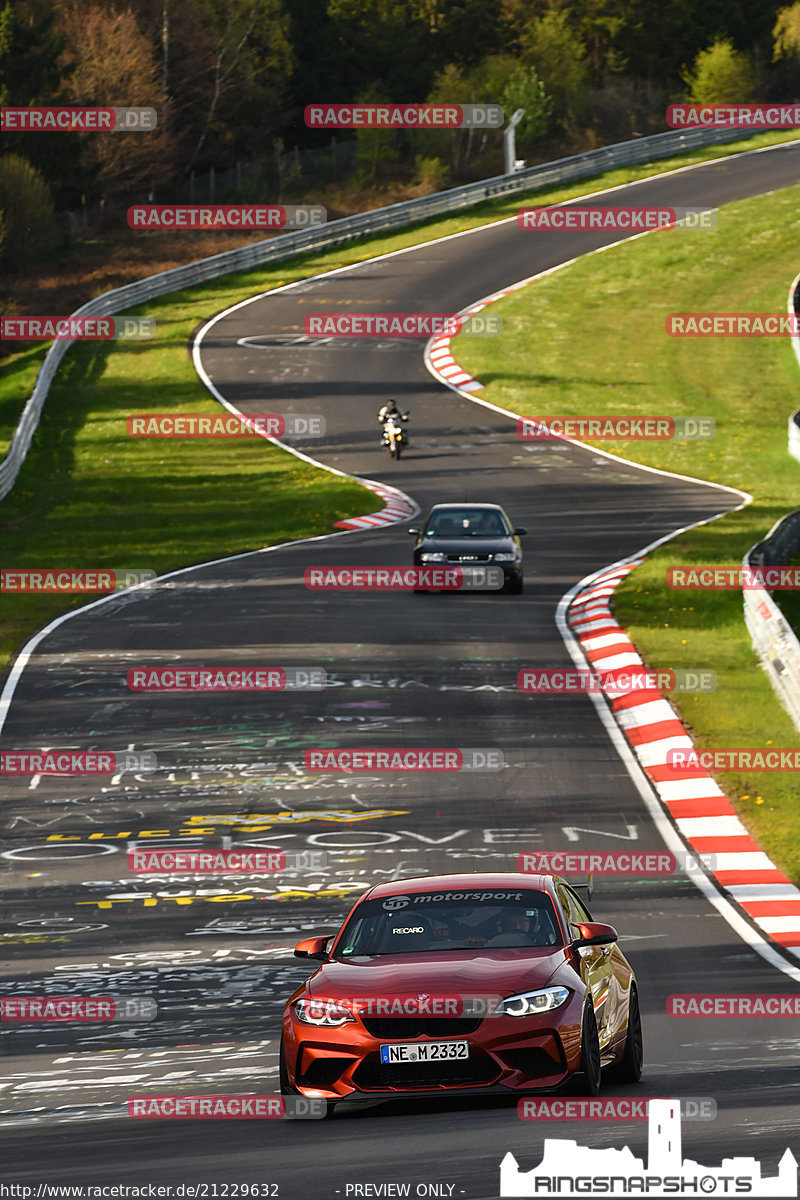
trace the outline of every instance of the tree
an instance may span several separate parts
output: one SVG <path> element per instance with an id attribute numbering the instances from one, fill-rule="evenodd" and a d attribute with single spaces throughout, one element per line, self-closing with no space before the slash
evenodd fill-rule
<path id="1" fill-rule="evenodd" d="M 520 39 L 524 64 L 534 69 L 552 103 L 554 114 L 560 119 L 576 114 L 584 107 L 587 79 L 586 54 L 580 39 L 568 22 L 567 15 L 563 10 L 549 9 L 542 16 L 533 18 L 525 25 Z"/>
<path id="2" fill-rule="evenodd" d="M 109 107 L 118 106 L 160 108 L 161 93 L 158 68 L 153 48 L 130 9 L 121 13 L 109 13 L 101 3 L 89 7 L 77 3 L 63 6 L 59 24 L 66 44 L 60 60 L 63 71 L 62 87 L 69 104 Z M 107 195 L 123 193 L 135 186 L 164 180 L 170 174 L 164 131 L 158 128 L 152 131 L 79 134 L 80 161 L 96 192 Z"/>
<path id="3" fill-rule="evenodd" d="M 731 39 L 717 39 L 710 47 L 696 55 L 692 71 L 683 72 L 684 81 L 688 89 L 688 99 L 690 103 L 703 104 L 738 102 L 748 102 L 754 98 L 754 82 L 752 69 L 747 55 L 735 49 Z"/>
<path id="4" fill-rule="evenodd" d="M 800 0 L 793 4 L 778 11 L 777 18 L 773 31 L 773 61 L 783 58 L 789 58 L 800 59 Z"/>
<path id="5" fill-rule="evenodd" d="M 518 66 L 510 75 L 502 92 L 502 101 L 506 119 L 518 108 L 525 108 L 525 114 L 517 126 L 517 149 L 529 148 L 546 133 L 552 111 L 552 103 L 548 96 L 542 83 L 533 67 Z"/>
<path id="6" fill-rule="evenodd" d="M 0 230 L 2 234 L 0 241 L 0 264 L 11 270 L 18 270 L 37 258 L 41 251 L 53 245 L 58 238 L 51 192 L 42 174 L 25 159 L 18 155 L 10 154 L 0 158 Z"/>

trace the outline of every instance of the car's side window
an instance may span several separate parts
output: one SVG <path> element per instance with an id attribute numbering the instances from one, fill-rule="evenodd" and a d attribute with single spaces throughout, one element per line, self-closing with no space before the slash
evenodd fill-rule
<path id="1" fill-rule="evenodd" d="M 556 884 L 559 899 L 566 921 L 571 925 L 593 920 L 591 915 L 576 894 L 566 884 Z"/>

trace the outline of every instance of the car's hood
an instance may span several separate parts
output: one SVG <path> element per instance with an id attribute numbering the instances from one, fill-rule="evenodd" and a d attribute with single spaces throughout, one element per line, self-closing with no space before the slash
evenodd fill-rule
<path id="1" fill-rule="evenodd" d="M 511 995 L 525 988 L 543 987 L 565 960 L 565 949 L 559 948 L 500 949 L 480 951 L 429 952 L 332 961 L 324 964 L 307 983 L 306 991 L 314 997 L 332 999 L 405 996 L 424 993 L 434 997 L 451 997 L 455 995 Z"/>

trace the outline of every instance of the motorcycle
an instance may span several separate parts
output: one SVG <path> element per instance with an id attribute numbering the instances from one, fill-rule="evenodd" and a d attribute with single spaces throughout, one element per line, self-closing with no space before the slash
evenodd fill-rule
<path id="1" fill-rule="evenodd" d="M 402 422 L 407 422 L 410 414 L 406 412 L 396 416 L 389 416 L 383 424 L 383 442 L 389 450 L 391 457 L 399 460 L 403 448 L 408 446 L 407 434 L 403 431 Z"/>

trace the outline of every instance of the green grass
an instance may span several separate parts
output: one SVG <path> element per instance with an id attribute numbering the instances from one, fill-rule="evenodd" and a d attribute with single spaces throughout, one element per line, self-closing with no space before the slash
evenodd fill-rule
<path id="1" fill-rule="evenodd" d="M 294 258 L 265 269 L 226 277 L 149 303 L 140 311 L 158 321 L 154 342 L 85 344 L 70 348 L 53 383 L 33 445 L 12 494 L 3 501 L 0 528 L 4 566 L 140 567 L 160 572 L 286 540 L 328 532 L 336 520 L 376 510 L 381 502 L 360 486 L 318 470 L 261 440 L 129 440 L 122 432 L 126 415 L 137 411 L 219 412 L 196 376 L 187 347 L 199 320 L 255 293 L 323 271 L 514 215 L 524 200 L 557 201 L 686 165 L 792 139 L 794 131 L 768 134 L 598 176 L 567 186 L 551 187 L 483 203 L 456 215 L 422 222 L 401 231 Z M 39 627 L 60 613 L 86 603 L 88 597 L 16 596 L 6 593 L 0 597 L 0 665 Z M 7 445 L 47 347 L 33 344 L 5 360 L 0 383 L 0 446 Z"/>
<path id="2" fill-rule="evenodd" d="M 716 232 L 662 231 L 585 258 L 520 290 L 491 307 L 503 320 L 503 335 L 493 338 L 459 338 L 454 353 L 457 362 L 487 386 L 480 396 L 525 415 L 653 414 L 713 416 L 717 437 L 706 441 L 593 443 L 638 462 L 742 488 L 755 498 L 749 507 L 672 540 L 627 577 L 615 593 L 614 611 L 648 664 L 659 667 L 712 667 L 718 674 L 716 694 L 672 697 L 700 747 L 800 746 L 800 737 L 780 705 L 750 645 L 739 592 L 672 591 L 665 586 L 668 565 L 736 564 L 782 515 L 799 506 L 800 465 L 787 451 L 787 416 L 799 404 L 800 374 L 788 338 L 672 338 L 665 333 L 665 318 L 671 311 L 785 312 L 788 287 L 798 270 L 800 186 L 722 207 Z M 762 847 L 794 881 L 800 882 L 800 806 L 792 773 L 756 773 L 746 777 L 725 772 L 717 779 Z"/>

